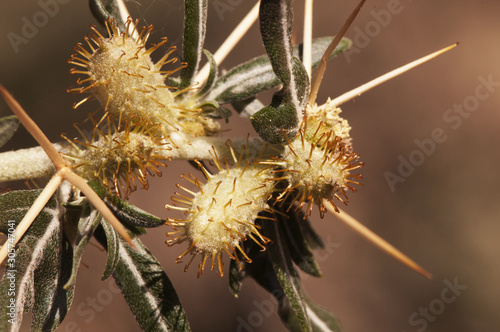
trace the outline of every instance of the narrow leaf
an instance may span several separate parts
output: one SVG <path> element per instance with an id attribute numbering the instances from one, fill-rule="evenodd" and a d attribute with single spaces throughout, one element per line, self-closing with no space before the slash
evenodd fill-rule
<path id="1" fill-rule="evenodd" d="M 105 269 L 101 278 L 102 280 L 106 280 L 115 270 L 117 266 L 119 259 L 119 248 L 120 244 L 118 240 L 119 236 L 111 225 L 105 220 L 101 219 L 100 227 L 97 228 L 95 234 L 96 239 L 106 248 L 107 252 L 107 258 L 106 262 Z"/>
<path id="2" fill-rule="evenodd" d="M 224 119 L 227 123 L 229 120 L 230 115 L 231 117 L 231 113 L 232 112 L 227 109 L 222 107 L 216 102 L 205 102 L 196 106 L 200 109 L 204 110 L 200 113 L 200 116 L 210 117 L 220 119 Z"/>
<path id="3" fill-rule="evenodd" d="M 271 257 L 268 251 L 263 252 L 257 245 L 251 244 L 247 254 L 252 258 L 253 262 L 244 266 L 245 274 L 254 278 L 256 282 L 271 294 L 276 300 L 278 304 L 278 313 L 282 321 L 290 331 L 295 331 L 300 332 L 304 330 L 299 320 L 292 307 L 289 299 L 283 288 L 281 283 L 278 279 Z"/>
<path id="4" fill-rule="evenodd" d="M 196 95 L 197 98 L 200 98 L 206 95 L 213 87 L 214 86 L 218 76 L 218 71 L 217 64 L 211 53 L 207 50 L 203 50 L 203 51 L 209 62 L 210 67 L 209 74 L 209 75 L 206 82 L 204 86 Z"/>
<path id="5" fill-rule="evenodd" d="M 252 97 L 250 98 L 245 100 L 232 102 L 231 104 L 234 108 L 240 115 L 241 116 L 245 118 L 249 118 L 262 108 L 266 106 L 256 98 Z"/>
<path id="6" fill-rule="evenodd" d="M 292 41 L 292 33 L 293 17 L 291 5 L 292 0 L 261 0 L 259 16 L 262 38 L 274 72 L 279 78 L 283 85 L 282 89 L 273 95 L 272 103 L 251 117 L 252 124 L 260 137 L 271 143 L 282 143 L 286 141 L 283 134 L 291 138 L 296 135 L 298 125 L 302 120 L 302 114 L 309 92 L 309 77 L 301 61 L 293 56 Z"/>
<path id="7" fill-rule="evenodd" d="M 125 31 L 125 22 L 120 13 L 118 2 L 119 0 L 89 0 L 89 5 L 91 12 L 98 22 L 104 27 L 106 20 L 110 19 L 114 19 L 119 26 L 122 31 Z"/>
<path id="8" fill-rule="evenodd" d="M 308 315 L 314 332 L 340 332 L 341 330 L 340 324 L 336 316 L 326 309 L 314 303 L 308 298 L 306 298 L 306 306 Z"/>
<path id="9" fill-rule="evenodd" d="M 246 274 L 246 273 L 245 269 L 240 269 L 239 265 L 238 264 L 235 260 L 231 260 L 230 262 L 229 275 L 229 287 L 234 297 L 238 297 L 242 284 L 244 278 Z M 239 262 L 244 266 L 246 266 L 246 262 L 243 260 Z"/>
<path id="10" fill-rule="evenodd" d="M 99 212 L 90 205 L 86 199 L 83 203 L 83 207 L 81 213 L 78 223 L 77 232 L 74 244 L 73 245 L 73 259 L 71 276 L 63 288 L 67 289 L 75 283 L 78 270 L 84 250 L 89 241 L 93 235 L 95 230 L 99 225 L 102 218 Z"/>
<path id="11" fill-rule="evenodd" d="M 35 282 L 35 303 L 33 309 L 33 314 L 32 331 L 54 331 L 62 322 L 69 310 L 73 299 L 75 285 L 73 284 L 65 288 L 64 286 L 70 278 L 73 259 L 73 249 L 70 243 L 63 237 L 60 243 L 60 260 L 55 260 L 54 254 L 48 256 L 44 261 L 45 264 L 40 266 L 35 272 L 34 278 Z M 52 270 L 52 274 L 47 271 L 50 267 Z M 52 250 L 48 247 L 43 250 Z M 36 245 L 40 245 L 40 240 Z"/>
<path id="12" fill-rule="evenodd" d="M 186 317 L 174 288 L 167 276 L 160 265 L 138 238 L 137 236 L 131 234 L 135 250 L 132 248 L 120 238 L 119 253 L 119 260 L 113 275 L 125 298 L 142 329 L 146 331 L 190 331 Z M 102 237 L 97 239 L 102 242 Z"/>
<path id="13" fill-rule="evenodd" d="M 155 216 L 113 195 L 107 194 L 103 200 L 113 213 L 120 221 L 126 225 L 138 227 L 144 227 L 149 228 L 163 226 L 166 220 Z"/>
<path id="14" fill-rule="evenodd" d="M 185 0 L 184 26 L 183 41 L 183 62 L 187 63 L 187 67 L 183 68 L 180 73 L 181 81 L 181 89 L 187 88 L 195 83 L 193 81 L 198 69 L 204 42 L 206 31 L 207 9 L 207 0 Z"/>
<path id="15" fill-rule="evenodd" d="M 307 313 L 307 309 L 302 292 L 300 282 L 300 278 L 293 265 L 289 251 L 283 238 L 283 233 L 281 235 L 277 224 L 282 221 L 276 221 L 278 222 L 264 224 L 265 235 L 272 239 L 273 243 L 268 245 L 268 249 L 273 268 L 276 274 L 278 280 L 289 302 L 293 312 L 297 319 L 303 331 L 311 331 L 311 325 Z M 283 321 L 288 321 L 288 317 L 282 317 Z"/>
<path id="16" fill-rule="evenodd" d="M 307 240 L 301 230 L 299 223 L 304 221 L 302 220 L 298 220 L 292 216 L 296 212 L 292 211 L 288 215 L 291 217 L 279 223 L 280 231 L 283 234 L 293 262 L 301 269 L 305 272 L 316 277 L 321 277 L 322 274 Z"/>
<path id="17" fill-rule="evenodd" d="M 285 86 L 292 86 L 296 85 L 295 79 L 293 75 L 292 31 L 293 23 L 292 0 L 262 0 L 260 6 L 259 15 L 260 29 L 266 52 L 269 57 L 273 70 L 280 80 Z"/>
<path id="18" fill-rule="evenodd" d="M 236 101 L 245 100 L 253 97 L 259 93 L 278 86 L 281 82 L 273 71 L 268 55 L 263 55 L 252 59 L 235 67 L 230 70 L 223 76 L 217 80 L 214 87 L 206 98 L 208 100 L 215 100 L 222 104 Z M 334 37 L 321 37 L 313 40 L 312 67 L 316 68 L 319 64 L 322 56 Z M 330 58 L 340 53 L 350 47 L 352 43 L 349 39 L 343 38 L 332 54 Z M 293 53 L 295 57 L 302 58 L 302 44 L 293 48 Z"/>
<path id="19" fill-rule="evenodd" d="M 309 246 L 313 249 L 322 249 L 326 247 L 323 241 L 313 228 L 308 218 L 304 218 L 304 212 L 301 210 L 299 210 L 295 217 L 299 222 L 298 223 L 302 233 L 304 236 Z"/>
<path id="20" fill-rule="evenodd" d="M 9 141 L 18 128 L 19 122 L 18 118 L 14 115 L 10 116 L 6 117 L 0 118 L 0 147 L 1 147 L 8 141 Z"/>
<path id="21" fill-rule="evenodd" d="M 148 227 L 146 228 L 162 226 L 166 220 L 155 216 L 109 193 L 99 179 L 95 179 L 87 182 L 88 184 L 106 204 L 108 207 L 119 220 L 121 222 L 127 226 L 138 227 Z"/>
<path id="22" fill-rule="evenodd" d="M 245 247 L 247 255 L 252 259 L 252 263 L 241 262 L 244 270 L 240 271 L 237 264 L 231 261 L 230 274 L 229 280 L 231 289 L 236 296 L 241 286 L 242 278 L 249 276 L 272 295 L 278 303 L 278 313 L 283 322 L 290 331 L 304 331 L 304 316 L 299 319 L 294 302 L 300 302 L 302 309 L 299 314 L 306 315 L 310 325 L 310 331 L 340 332 L 339 324 L 335 316 L 325 309 L 315 304 L 300 290 L 298 277 L 289 258 L 288 249 L 288 242 L 281 246 L 277 245 L 282 242 L 281 237 L 275 238 L 275 234 L 282 235 L 286 225 L 290 220 L 278 219 L 275 224 L 263 223 L 263 235 L 272 238 L 274 244 L 270 244 L 267 251 L 261 251 L 260 247 L 252 243 Z M 290 288 L 289 283 L 295 284 L 296 290 L 290 297 L 290 292 L 285 290 Z M 299 225 L 306 222 L 300 212 L 296 221 Z M 283 254 L 276 254 L 277 246 Z M 287 281 L 283 275 L 288 275 L 289 281 Z"/>
<path id="23" fill-rule="evenodd" d="M 104 22 L 109 18 L 112 17 L 112 16 L 108 10 L 106 9 L 106 5 L 100 0 L 89 0 L 89 5 L 91 12 L 101 25 L 104 26 Z"/>
<path id="24" fill-rule="evenodd" d="M 32 330 L 52 331 L 60 324 L 70 307 L 73 297 L 73 286 L 64 291 L 63 286 L 71 274 L 72 251 L 71 247 L 62 234 L 61 229 L 64 209 L 53 197 L 42 210 L 18 244 L 16 248 L 9 248 L 9 255 L 5 265 L 6 272 L 0 282 L 0 307 L 8 309 L 9 315 L 1 315 L 0 320 L 0 331 L 17 331 L 20 327 L 23 317 L 23 313 L 28 310 L 33 310 Z M 0 232 L 11 234 L 42 190 L 18 191 L 10 192 L 0 196 Z M 5 245 L 10 245 L 8 239 Z"/>

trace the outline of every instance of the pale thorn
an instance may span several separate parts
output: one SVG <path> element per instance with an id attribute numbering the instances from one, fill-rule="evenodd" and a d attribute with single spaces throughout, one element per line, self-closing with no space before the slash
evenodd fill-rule
<path id="1" fill-rule="evenodd" d="M 105 204 L 81 177 L 72 172 L 70 168 L 59 153 L 34 121 L 30 118 L 22 107 L 8 91 L 0 83 L 0 93 L 8 105 L 19 120 L 31 135 L 38 143 L 53 163 L 57 171 L 49 183 L 52 184 L 56 182 L 54 178 L 59 177 L 71 183 L 82 191 L 93 205 L 124 239 L 128 243 L 133 247 L 132 239 L 124 227 L 112 213 Z M 36 200 L 41 207 L 35 215 L 30 211 L 35 211 L 40 207 L 34 205 L 28 210 L 27 215 L 31 215 L 29 219 L 25 217 L 26 221 L 23 224 L 24 231 L 19 235 L 19 239 L 29 227 L 43 207 L 47 203 L 51 196 L 55 192 L 55 188 L 49 196 L 40 201 Z"/>
<path id="2" fill-rule="evenodd" d="M 341 209 L 339 213 L 337 213 L 329 201 L 324 200 L 324 204 L 327 210 L 360 235 L 375 246 L 386 253 L 418 273 L 429 279 L 432 279 L 432 274 L 423 268 L 407 256 L 362 224 L 354 218 Z"/>
<path id="3" fill-rule="evenodd" d="M 235 46 L 242 38 L 258 18 L 260 1 L 258 1 L 254 7 L 250 11 L 227 38 L 219 48 L 213 55 L 215 61 L 217 65 L 220 65 L 227 56 L 232 50 Z M 198 82 L 201 87 L 208 77 L 210 69 L 209 63 L 207 63 L 198 73 L 195 78 L 195 82 Z"/>
<path id="4" fill-rule="evenodd" d="M 9 234 L 9 238 L 1 248 L 0 251 L 0 264 L 4 261 L 7 256 L 9 251 L 14 248 L 14 247 L 22 237 L 31 225 L 33 221 L 43 209 L 63 180 L 63 176 L 58 171 L 51 179 L 34 202 L 26 214 L 20 222 L 13 233 Z"/>
<path id="5" fill-rule="evenodd" d="M 0 84 L 0 93 L 10 108 L 19 120 L 37 142 L 41 146 L 56 168 L 57 169 L 66 166 L 66 164 L 61 156 L 58 151 L 54 148 L 52 144 L 36 124 L 27 114 L 22 107 L 12 95 L 8 92 L 4 86 Z"/>
<path id="6" fill-rule="evenodd" d="M 423 57 L 387 73 L 344 94 L 332 100 L 330 104 L 337 107 L 346 102 L 359 96 L 363 93 L 379 85 L 404 73 L 434 58 L 456 47 L 459 43 L 458 42 L 454 44 Z"/>
<path id="7" fill-rule="evenodd" d="M 101 215 L 106 221 L 110 223 L 120 236 L 130 245 L 135 248 L 131 238 L 126 229 L 119 221 L 107 206 L 97 194 L 87 183 L 84 179 L 74 173 L 67 167 L 60 169 L 65 180 L 66 180 L 81 190 L 81 191 L 93 206 L 98 210 Z"/>
<path id="8" fill-rule="evenodd" d="M 313 0 L 305 0 L 304 17 L 303 47 L 303 63 L 308 75 L 310 82 L 312 73 L 312 38 L 313 32 L 312 34 L 313 26 Z"/>
<path id="9" fill-rule="evenodd" d="M 131 18 L 130 14 L 123 0 L 116 0 L 116 2 L 118 9 L 119 14 L 122 21 L 122 22 L 126 22 L 130 19 L 131 22 L 130 25 L 132 29 L 132 33 L 129 35 L 133 38 L 131 39 L 137 40 L 139 36 L 135 23 Z M 128 34 L 128 31 L 123 32 Z"/>
<path id="10" fill-rule="evenodd" d="M 334 38 L 328 47 L 325 51 L 322 57 L 314 80 L 311 85 L 311 90 L 309 95 L 308 104 L 312 106 L 315 102 L 326 68 L 329 56 L 331 55 L 354 20 L 362 7 L 366 0 L 361 0 L 359 4 L 358 4 Z"/>

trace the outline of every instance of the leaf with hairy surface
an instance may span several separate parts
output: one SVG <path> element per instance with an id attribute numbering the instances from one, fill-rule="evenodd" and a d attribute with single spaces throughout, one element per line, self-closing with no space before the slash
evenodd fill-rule
<path id="1" fill-rule="evenodd" d="M 131 235 L 135 250 L 120 238 L 118 238 L 119 243 L 118 250 L 118 261 L 112 275 L 120 288 L 131 310 L 135 316 L 141 328 L 147 331 L 190 331 L 185 312 L 183 310 L 175 290 L 168 277 L 158 262 L 142 243 L 136 235 L 132 234 Z M 106 246 L 106 240 L 101 233 L 96 233 L 96 237 L 100 243 Z"/>
<path id="2" fill-rule="evenodd" d="M 201 58 L 206 32 L 207 10 L 207 0 L 185 0 L 184 26 L 183 43 L 183 51 L 182 60 L 188 65 L 182 69 L 180 75 L 181 82 L 180 89 L 186 88 L 194 84 L 194 80 Z"/>
<path id="3" fill-rule="evenodd" d="M 32 330 L 51 331 L 58 327 L 68 311 L 73 299 L 74 285 L 65 290 L 63 286 L 70 278 L 73 254 L 72 248 L 62 231 L 62 220 L 65 210 L 57 199 L 51 198 L 15 248 L 9 250 L 10 255 L 6 263 L 6 271 L 0 283 L 0 306 L 5 309 L 9 304 L 14 303 L 12 310 L 15 318 L 9 323 L 9 315 L 1 315 L 0 320 L 0 331 L 17 331 L 20 327 L 24 312 L 31 309 L 33 313 Z M 42 190 L 8 192 L 0 197 L 0 233 L 12 234 L 13 230 L 22 219 Z"/>
<path id="4" fill-rule="evenodd" d="M 259 93 L 278 86 L 281 82 L 274 72 L 270 61 L 268 55 L 262 55 L 239 65 L 231 69 L 223 76 L 216 81 L 214 86 L 206 98 L 209 100 L 215 100 L 220 103 L 232 103 L 236 101 L 243 101 L 253 97 Z M 334 37 L 320 37 L 313 40 L 312 47 L 312 67 L 316 68 L 319 64 L 322 56 Z M 346 38 L 343 38 L 330 57 L 331 58 L 347 49 L 352 45 L 352 41 Z M 295 57 L 302 58 L 302 44 L 293 47 L 293 54 Z"/>
<path id="5" fill-rule="evenodd" d="M 1 147 L 12 138 L 13 135 L 16 131 L 19 125 L 19 121 L 17 117 L 14 115 L 10 116 L 6 117 L 0 118 L 0 147 Z"/>

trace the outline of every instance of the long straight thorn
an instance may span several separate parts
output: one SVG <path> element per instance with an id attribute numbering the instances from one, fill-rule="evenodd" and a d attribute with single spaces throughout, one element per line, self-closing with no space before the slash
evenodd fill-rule
<path id="1" fill-rule="evenodd" d="M 324 200 L 324 205 L 327 209 L 327 210 L 338 218 L 344 223 L 375 246 L 418 273 L 429 279 L 432 279 L 432 274 L 423 268 L 407 256 L 362 224 L 344 211 L 336 212 L 330 202 Z"/>
<path id="2" fill-rule="evenodd" d="M 31 225 L 33 221 L 43 209 L 63 180 L 63 178 L 60 174 L 56 173 L 47 184 L 40 194 L 33 203 L 31 207 L 16 228 L 14 232 L 5 243 L 0 250 L 0 265 L 5 259 L 10 249 L 13 248 L 22 237 Z M 9 240 L 13 238 L 13 241 Z"/>
<path id="3" fill-rule="evenodd" d="M 8 105 L 23 125 L 33 137 L 37 141 L 53 163 L 57 171 L 49 182 L 53 186 L 54 182 L 58 184 L 48 197 L 44 196 L 44 201 L 36 201 L 38 205 L 33 205 L 27 213 L 31 218 L 23 218 L 24 222 L 22 228 L 23 232 L 17 232 L 19 239 L 33 222 L 38 214 L 48 201 L 57 188 L 60 183 L 59 178 L 66 180 L 74 185 L 82 191 L 93 205 L 101 214 L 115 229 L 123 238 L 127 242 L 133 247 L 132 239 L 124 227 L 95 192 L 90 188 L 83 178 L 73 173 L 62 157 L 38 126 L 28 115 L 22 107 L 8 91 L 0 83 L 0 93 Z M 38 210 L 36 214 L 32 212 Z"/>
<path id="4" fill-rule="evenodd" d="M 120 17 L 120 18 L 123 22 L 127 22 L 130 16 L 130 14 L 125 4 L 124 0 L 115 0 L 117 6 Z M 130 24 L 132 28 L 130 35 L 134 40 L 137 40 L 139 35 L 135 23 L 131 18 L 130 20 Z M 124 31 L 124 33 L 129 33 L 128 31 Z"/>
<path id="5" fill-rule="evenodd" d="M 304 19 L 303 45 L 303 63 L 309 77 L 309 80 L 311 80 L 312 70 L 312 40 L 313 6 L 313 0 L 305 0 Z"/>
<path id="6" fill-rule="evenodd" d="M 346 102 L 359 96 L 363 93 L 379 85 L 404 73 L 446 52 L 454 48 L 460 44 L 458 42 L 440 50 L 418 59 L 403 66 L 393 70 L 369 82 L 364 84 L 359 87 L 348 92 L 332 100 L 331 101 L 331 105 L 338 106 Z"/>
<path id="7" fill-rule="evenodd" d="M 38 143 L 41 146 L 56 168 L 57 169 L 65 166 L 65 162 L 59 153 L 41 130 L 31 118 L 27 114 L 22 107 L 14 97 L 8 92 L 4 86 L 0 84 L 0 93 L 12 111 L 31 135 Z"/>
<path id="8" fill-rule="evenodd" d="M 358 4 L 334 38 L 323 55 L 320 62 L 316 75 L 313 82 L 312 82 L 310 95 L 309 96 L 308 104 L 312 106 L 315 103 L 318 91 L 320 86 L 326 69 L 327 63 L 329 57 L 333 52 L 352 23 L 362 7 L 366 0 L 361 0 L 359 4 Z"/>

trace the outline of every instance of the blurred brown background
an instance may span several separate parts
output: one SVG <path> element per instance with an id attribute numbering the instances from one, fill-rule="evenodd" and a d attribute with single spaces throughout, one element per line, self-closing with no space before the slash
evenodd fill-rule
<path id="1" fill-rule="evenodd" d="M 364 187 L 351 196 L 348 212 L 435 274 L 433 280 L 429 281 L 377 250 L 331 216 L 321 220 L 315 215 L 313 223 L 329 245 L 330 251 L 318 252 L 324 278 L 305 278 L 304 285 L 311 298 L 338 315 L 346 332 L 373 331 L 499 331 L 500 321 L 497 311 L 500 301 L 500 263 L 496 257 L 500 251 L 500 178 L 498 174 L 500 158 L 500 88 L 494 85 L 489 97 L 469 107 L 472 111 L 448 121 L 443 118 L 455 104 L 472 103 L 481 77 L 500 83 L 500 2 L 494 0 L 420 1 L 368 0 L 347 36 L 358 40 L 359 52 L 330 61 L 318 99 L 321 103 L 390 70 L 460 40 L 460 47 L 423 66 L 389 82 L 344 105 L 342 114 L 351 123 L 355 149 L 367 166 L 363 167 Z M 48 21 L 15 52 L 7 36 L 10 31 L 20 35 L 24 17 L 31 22 L 45 1 L 3 1 L 0 16 L 0 82 L 10 90 L 52 141 L 59 141 L 61 131 L 76 137 L 72 123 L 83 120 L 96 104 L 74 110 L 70 107 L 79 98 L 64 91 L 75 84 L 67 63 L 75 43 L 82 42 L 90 24 L 96 23 L 89 11 L 87 1 L 66 1 Z M 284 331 L 276 313 L 266 317 L 259 326 L 244 329 L 242 325 L 270 296 L 251 280 L 245 282 L 239 299 L 231 298 L 226 279 L 209 272 L 197 281 L 195 271 L 183 273 L 183 266 L 172 263 L 184 247 L 170 248 L 164 245 L 166 228 L 152 229 L 143 240 L 163 265 L 177 290 L 194 331 Z M 138 326 L 120 294 L 115 294 L 111 281 L 100 281 L 106 254 L 90 245 L 82 261 L 89 267 L 81 267 L 73 307 L 59 331 L 139 331 Z M 172 45 L 181 46 L 182 0 L 129 1 L 130 12 L 143 23 L 156 25 L 153 40 L 168 36 Z M 211 0 L 206 46 L 212 53 L 255 2 L 244 0 Z M 163 206 L 170 200 L 184 162 L 171 162 L 161 178 L 153 178 L 149 191 L 136 191 L 131 200 L 145 210 L 163 217 L 169 216 Z M 314 36 L 334 35 L 356 4 L 352 1 L 316 0 L 314 10 Z M 415 141 L 428 139 L 437 127 L 448 137 L 401 183 L 392 191 L 384 176 L 387 171 L 397 174 L 401 156 L 406 159 L 418 148 Z M 255 25 L 220 68 L 227 69 L 264 51 Z M 450 304 L 440 299 L 446 285 L 445 280 L 465 286 Z M 22 128 L 8 145 L 9 149 L 34 146 L 34 141 Z M 253 131 L 246 121 L 233 116 L 234 125 L 240 126 L 227 135 Z M 295 2 L 298 40 L 301 35 L 303 0 Z M 430 306 L 428 318 L 416 317 L 412 324 L 409 317 Z M 389 6 L 394 12 L 382 22 L 376 19 Z M 0 108 L 1 117 L 11 113 L 2 101 Z M 453 292 L 444 293 L 449 299 Z"/>

